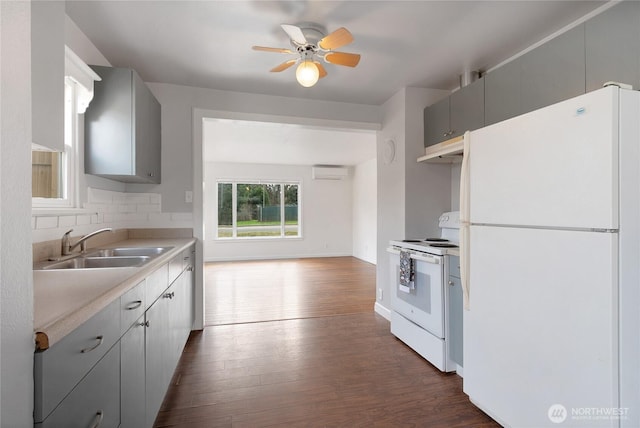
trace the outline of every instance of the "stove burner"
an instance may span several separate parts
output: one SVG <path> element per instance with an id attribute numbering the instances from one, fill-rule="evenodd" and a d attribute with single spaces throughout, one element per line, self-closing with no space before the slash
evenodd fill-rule
<path id="1" fill-rule="evenodd" d="M 450 241 L 448 239 L 440 238 L 426 238 L 425 241 L 430 242 L 446 242 Z"/>
<path id="2" fill-rule="evenodd" d="M 457 248 L 458 246 L 458 245 L 447 243 L 434 243 L 429 245 L 432 247 L 441 248 Z"/>
<path id="3" fill-rule="evenodd" d="M 421 240 L 411 239 L 406 239 L 402 240 L 402 242 L 409 243 L 418 243 L 422 242 Z"/>

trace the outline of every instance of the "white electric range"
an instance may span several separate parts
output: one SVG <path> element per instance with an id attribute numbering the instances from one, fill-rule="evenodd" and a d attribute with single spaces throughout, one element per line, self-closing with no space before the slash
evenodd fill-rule
<path id="1" fill-rule="evenodd" d="M 446 372 L 456 370 L 457 364 L 450 360 L 447 341 L 449 325 L 447 315 L 448 291 L 444 283 L 448 273 L 449 256 L 457 253 L 459 238 L 459 212 L 446 212 L 439 217 L 439 225 L 441 229 L 441 237 L 435 238 L 392 240 L 387 250 L 390 255 L 391 307 L 391 333 L 400 339 L 439 369 Z M 400 277 L 401 253 L 402 251 L 411 262 L 413 272 L 411 284 L 401 284 Z"/>

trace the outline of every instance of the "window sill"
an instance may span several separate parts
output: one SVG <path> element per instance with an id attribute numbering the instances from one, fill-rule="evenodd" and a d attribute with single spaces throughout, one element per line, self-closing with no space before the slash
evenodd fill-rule
<path id="1" fill-rule="evenodd" d="M 50 217 L 55 216 L 78 215 L 97 214 L 97 212 L 91 210 L 80 208 L 52 208 L 32 207 L 32 217 Z"/>

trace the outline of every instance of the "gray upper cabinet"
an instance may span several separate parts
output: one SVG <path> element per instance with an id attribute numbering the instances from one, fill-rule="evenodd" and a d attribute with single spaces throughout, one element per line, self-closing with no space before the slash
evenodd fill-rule
<path id="1" fill-rule="evenodd" d="M 496 123 L 555 103 L 585 93 L 585 26 L 582 24 L 554 38 L 542 45 L 504 65 L 488 73 L 485 77 L 485 125 Z"/>
<path id="2" fill-rule="evenodd" d="M 586 63 L 586 90 L 591 91 L 599 88 L 608 81 L 614 81 L 633 85 L 634 89 L 640 89 L 640 2 L 634 1 L 625 1 L 595 17 L 585 23 Z"/>
<path id="3" fill-rule="evenodd" d="M 529 52 L 522 56 L 521 99 L 521 113 L 532 111 L 585 93 L 585 54 L 584 25 L 579 25 Z"/>
<path id="4" fill-rule="evenodd" d="M 449 138 L 453 138 L 462 135 L 468 130 L 474 130 L 480 128 L 484 125 L 484 79 L 479 79 L 474 82 L 451 94 L 450 99 L 450 134 Z"/>
<path id="5" fill-rule="evenodd" d="M 465 131 L 477 129 L 483 126 L 484 122 L 484 79 L 479 79 L 453 93 L 448 97 L 424 109 L 424 128 L 425 148 L 446 140 L 462 135 Z"/>
<path id="6" fill-rule="evenodd" d="M 65 1 L 32 1 L 31 6 L 31 69 L 32 91 L 32 142 L 56 151 L 64 151 L 64 87 L 65 65 L 65 42 L 64 38 L 65 14 Z"/>
<path id="7" fill-rule="evenodd" d="M 448 97 L 424 109 L 424 125 L 425 147 L 427 147 L 448 139 L 448 133 L 450 129 L 449 117 L 450 101 L 449 97 Z"/>
<path id="8" fill-rule="evenodd" d="M 495 123 L 511 118 L 519 114 L 521 107 L 521 58 L 518 58 L 486 74 L 483 80 L 485 80 L 485 125 L 489 125 Z"/>
<path id="9" fill-rule="evenodd" d="M 161 175 L 161 108 L 159 103 L 137 73 L 132 69 L 97 66 L 91 66 L 103 80 L 95 83 L 95 95 L 85 114 L 85 173 L 125 182 L 146 183 L 160 183 Z"/>

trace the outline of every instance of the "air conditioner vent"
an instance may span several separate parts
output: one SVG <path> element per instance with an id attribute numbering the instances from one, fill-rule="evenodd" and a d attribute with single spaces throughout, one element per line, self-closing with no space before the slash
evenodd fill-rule
<path id="1" fill-rule="evenodd" d="M 348 177 L 348 167 L 338 166 L 323 165 L 319 166 L 312 166 L 312 178 L 315 180 L 341 180 Z"/>

